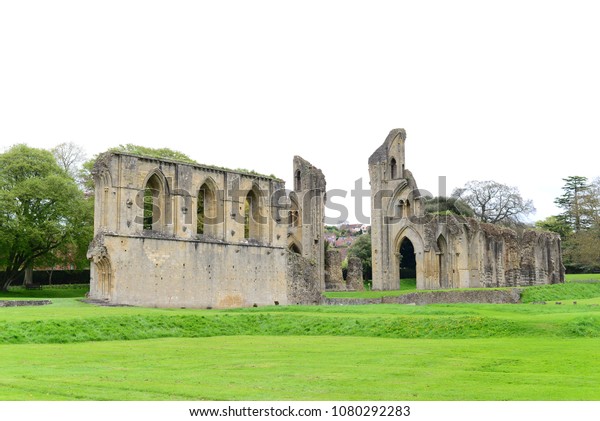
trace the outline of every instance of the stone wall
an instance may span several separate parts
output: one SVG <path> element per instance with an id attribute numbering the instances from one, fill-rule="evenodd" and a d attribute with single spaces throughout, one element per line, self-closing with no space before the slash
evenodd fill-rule
<path id="1" fill-rule="evenodd" d="M 287 261 L 288 274 L 287 291 L 287 304 L 300 304 L 304 305 L 319 304 L 321 300 L 321 295 L 322 289 L 320 285 L 320 274 L 318 270 L 318 266 L 313 262 L 295 253 L 290 252 Z"/>
<path id="2" fill-rule="evenodd" d="M 334 249 L 326 250 L 325 267 L 325 289 L 333 291 L 346 290 L 346 284 L 344 281 L 343 276 L 341 256 L 339 250 Z"/>
<path id="3" fill-rule="evenodd" d="M 363 275 L 362 262 L 360 258 L 356 257 L 349 257 L 348 260 L 347 277 L 346 282 L 349 290 L 353 290 L 360 291 L 364 290 Z"/>
<path id="4" fill-rule="evenodd" d="M 504 287 L 548 284 L 564 282 L 560 237 L 555 233 L 530 230 L 517 231 L 496 225 L 481 223 L 474 219 L 450 215 L 426 215 L 423 210 L 421 193 L 411 172 L 405 168 L 404 150 L 407 133 L 402 128 L 391 131 L 385 141 L 369 158 L 369 170 L 371 186 L 371 202 L 373 278 L 373 290 L 389 290 L 400 289 L 400 264 L 403 252 L 414 250 L 417 289 L 430 289 Z"/>
<path id="5" fill-rule="evenodd" d="M 52 301 L 48 300 L 0 300 L 0 307 L 7 307 L 30 306 L 35 306 L 48 305 L 52 304 Z"/>
<path id="6" fill-rule="evenodd" d="M 100 156 L 94 167 L 95 193 L 95 236 L 88 250 L 88 257 L 92 262 L 90 272 L 90 299 L 102 301 L 108 304 L 160 307 L 220 308 L 297 303 L 312 303 L 316 301 L 314 289 L 324 290 L 323 223 L 325 192 L 325 179 L 322 172 L 300 157 L 294 157 L 295 189 L 289 196 L 281 179 L 249 172 L 120 153 L 108 153 Z M 288 266 L 288 250 L 298 254 L 304 259 Z M 300 261 L 310 262 L 314 268 L 308 266 Z M 311 282 L 308 277 L 308 272 L 314 277 Z"/>
<path id="7" fill-rule="evenodd" d="M 164 307 L 221 308 L 261 305 L 273 305 L 276 301 L 283 305 L 287 304 L 287 250 L 281 247 L 258 246 L 247 244 L 229 244 L 159 238 L 113 235 L 107 233 L 96 247 L 103 247 L 114 268 L 108 291 L 99 291 L 103 284 L 92 278 L 90 296 L 94 298 L 107 293 L 112 304 Z"/>
<path id="8" fill-rule="evenodd" d="M 324 226 L 323 221 L 325 216 L 324 210 L 326 199 L 326 182 L 325 177 L 321 170 L 299 156 L 295 156 L 293 160 L 293 170 L 294 180 L 293 190 L 289 195 L 292 209 L 298 210 L 288 227 L 288 248 L 294 248 L 304 257 L 312 261 L 316 266 L 321 290 L 325 289 L 325 277 Z"/>
<path id="9" fill-rule="evenodd" d="M 324 298 L 322 303 L 328 305 L 352 305 L 375 304 L 391 304 L 422 305 L 452 303 L 476 303 L 499 304 L 515 304 L 520 302 L 521 290 L 516 288 L 506 290 L 487 290 L 445 291 L 431 291 L 410 293 L 393 297 L 384 297 L 373 299 Z"/>

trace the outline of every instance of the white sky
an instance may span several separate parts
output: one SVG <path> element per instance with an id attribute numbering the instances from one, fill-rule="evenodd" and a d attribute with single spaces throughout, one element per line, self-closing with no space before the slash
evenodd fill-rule
<path id="1" fill-rule="evenodd" d="M 0 150 L 18 142 L 48 149 L 63 141 L 81 144 L 90 156 L 119 144 L 130 143 L 181 150 L 201 163 L 250 169 L 284 178 L 291 186 L 293 155 L 300 155 L 324 171 L 329 188 L 350 190 L 361 176 L 368 187 L 367 159 L 393 128 L 402 127 L 407 130 L 406 165 L 415 175 L 419 187 L 437 194 L 437 176 L 447 176 L 448 192 L 470 180 L 492 180 L 519 187 L 523 196 L 532 199 L 538 210 L 534 220 L 558 213 L 552 201 L 561 194 L 562 178 L 572 175 L 599 176 L 597 125 L 600 113 L 600 3 L 593 1 L 296 1 L 6 1 L 0 0 Z"/>

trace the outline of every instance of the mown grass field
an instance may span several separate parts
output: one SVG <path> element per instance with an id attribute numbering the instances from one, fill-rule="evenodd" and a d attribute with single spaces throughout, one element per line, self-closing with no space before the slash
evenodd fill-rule
<path id="1" fill-rule="evenodd" d="M 46 307 L 0 307 L 0 399 L 5 400 L 600 400 L 600 284 L 578 280 L 562 285 L 529 288 L 522 297 L 526 303 L 515 305 L 444 304 L 424 306 L 383 305 L 347 306 L 280 306 L 227 310 L 160 309 L 125 307 L 99 307 L 78 301 L 85 293 L 85 288 L 49 289 L 38 291 L 16 290 L 0 295 L 0 299 L 48 298 L 54 303 Z"/>

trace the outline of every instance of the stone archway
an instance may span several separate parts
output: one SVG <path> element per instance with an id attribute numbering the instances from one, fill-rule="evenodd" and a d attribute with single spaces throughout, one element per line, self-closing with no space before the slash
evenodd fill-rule
<path id="1" fill-rule="evenodd" d="M 110 258 L 106 248 L 104 245 L 93 244 L 98 240 L 94 239 L 92 245 L 88 251 L 87 257 L 92 261 L 91 269 L 90 290 L 90 296 L 94 299 L 101 299 L 110 300 L 114 287 L 113 270 Z"/>
<path id="2" fill-rule="evenodd" d="M 96 262 L 97 275 L 98 279 L 98 284 L 97 288 L 102 298 L 106 299 L 110 299 L 111 292 L 112 288 L 112 269 L 111 264 L 109 258 L 106 256 Z"/>
<path id="3" fill-rule="evenodd" d="M 400 289 L 404 288 L 403 287 L 403 280 L 412 279 L 416 279 L 417 268 L 415 250 L 413 244 L 408 237 L 404 237 L 400 244 L 399 253 L 399 269 Z"/>
<path id="4" fill-rule="evenodd" d="M 414 276 L 417 288 L 424 288 L 424 277 L 423 273 L 424 255 L 424 244 L 422 238 L 414 228 L 409 225 L 399 232 L 394 243 L 394 258 L 392 276 L 396 279 L 399 286 L 399 281 L 402 277 L 402 272 L 401 267 L 407 268 L 414 267 Z"/>
<path id="5" fill-rule="evenodd" d="M 139 193 L 141 196 L 140 206 L 141 210 L 141 217 L 136 217 L 136 222 L 141 222 L 142 230 L 163 232 L 168 224 L 172 222 L 171 208 L 169 187 L 166 178 L 160 169 L 155 169 L 149 172 L 143 184 L 143 188 Z"/>

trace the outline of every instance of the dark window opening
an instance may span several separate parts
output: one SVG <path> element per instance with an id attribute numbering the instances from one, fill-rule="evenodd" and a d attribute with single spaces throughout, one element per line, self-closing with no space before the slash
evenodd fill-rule
<path id="1" fill-rule="evenodd" d="M 244 205 L 244 238 L 250 239 L 261 240 L 261 219 L 259 202 L 257 193 L 252 189 L 247 196 Z"/>
<path id="2" fill-rule="evenodd" d="M 200 189 L 198 194 L 197 211 L 197 234 L 204 234 L 205 214 L 205 201 L 206 197 L 204 189 Z"/>
<path id="3" fill-rule="evenodd" d="M 157 176 L 155 174 L 151 176 L 146 184 L 144 191 L 143 210 L 143 230 L 153 230 L 157 229 L 157 224 L 160 220 L 160 208 L 159 204 L 160 198 L 160 182 Z"/>
<path id="4" fill-rule="evenodd" d="M 444 287 L 448 287 L 447 253 L 447 243 L 444 237 L 440 235 L 437 241 L 439 251 L 438 258 L 439 283 L 440 288 Z"/>
<path id="5" fill-rule="evenodd" d="M 390 162 L 391 176 L 392 179 L 396 179 L 397 177 L 397 164 L 395 158 L 392 158 Z"/>
<path id="6" fill-rule="evenodd" d="M 294 177 L 294 190 L 298 191 L 301 190 L 301 171 L 299 170 L 297 170 Z"/>

